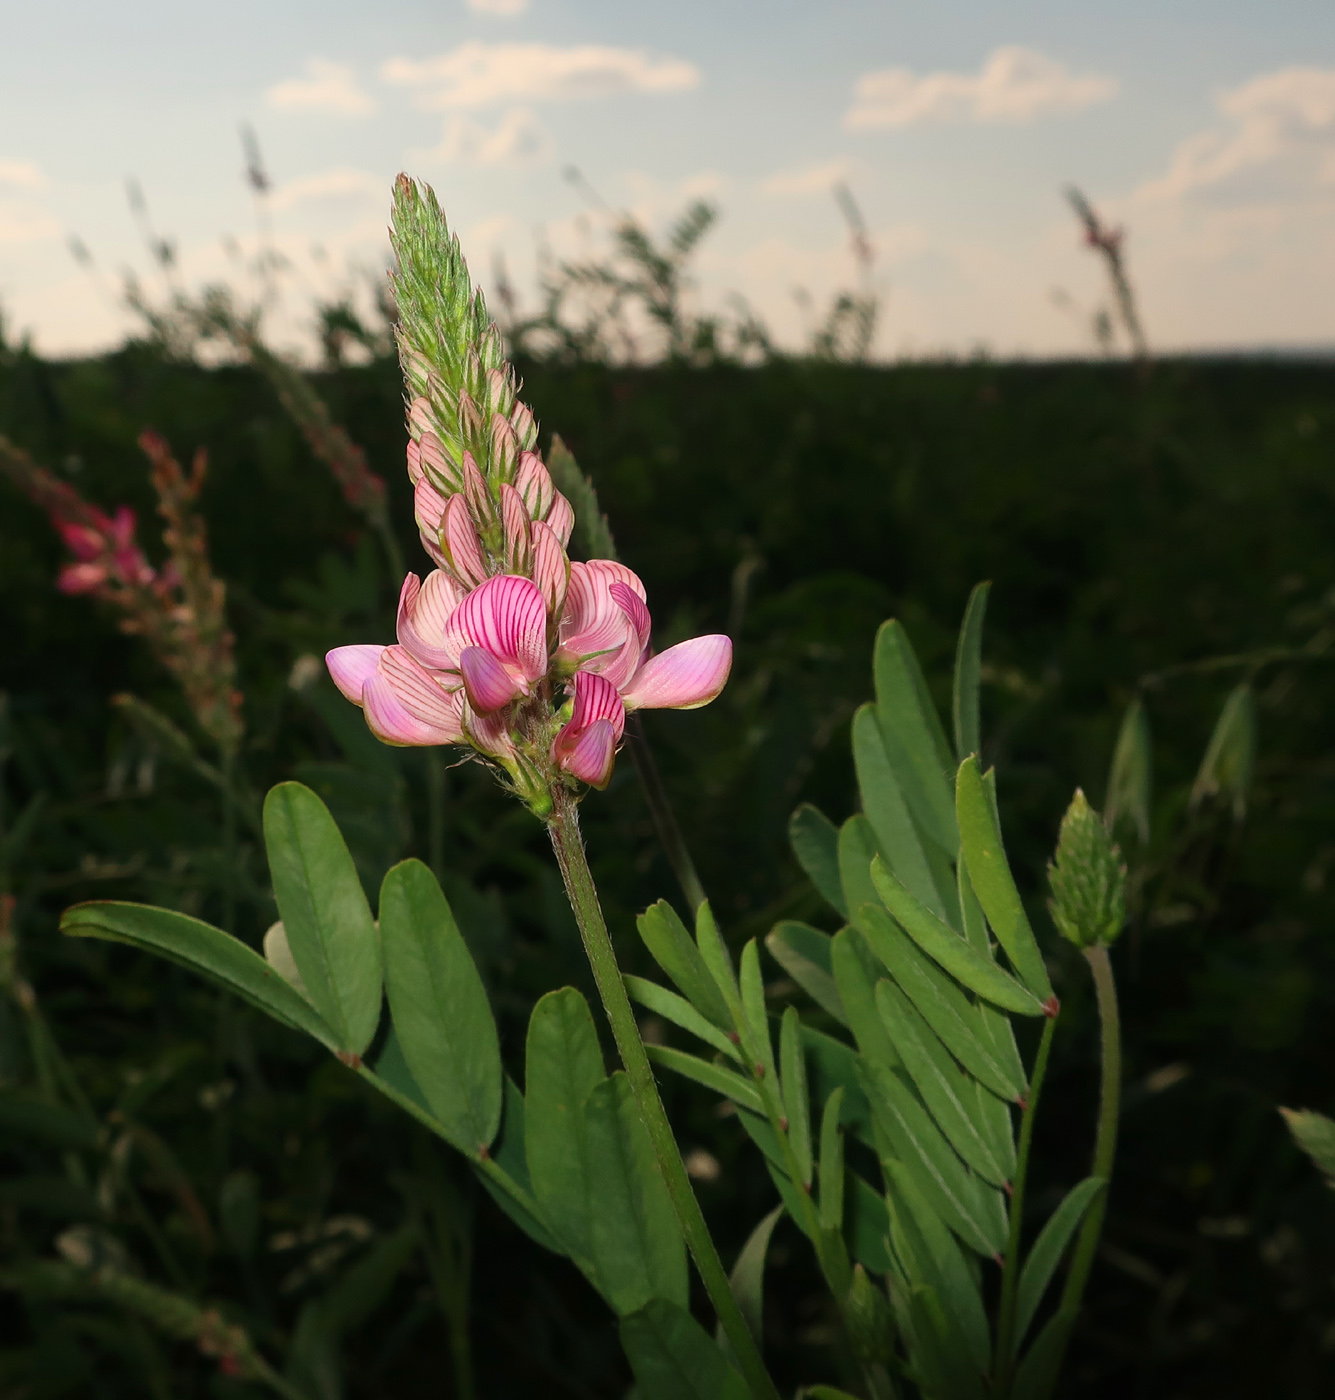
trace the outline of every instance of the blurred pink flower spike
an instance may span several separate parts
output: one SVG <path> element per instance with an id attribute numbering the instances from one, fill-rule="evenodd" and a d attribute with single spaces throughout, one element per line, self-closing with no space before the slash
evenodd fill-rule
<path id="1" fill-rule="evenodd" d="M 580 780 L 600 789 L 606 787 L 611 775 L 617 746 L 624 732 L 625 710 L 615 687 L 601 675 L 581 670 L 575 676 L 571 719 L 559 732 L 552 746 L 552 756 L 558 766 Z"/>
<path id="2" fill-rule="evenodd" d="M 646 708 L 693 709 L 709 703 L 720 693 L 727 681 L 732 661 L 732 642 L 726 635 L 712 634 L 694 638 L 676 645 L 642 664 L 620 694 L 627 710 Z"/>

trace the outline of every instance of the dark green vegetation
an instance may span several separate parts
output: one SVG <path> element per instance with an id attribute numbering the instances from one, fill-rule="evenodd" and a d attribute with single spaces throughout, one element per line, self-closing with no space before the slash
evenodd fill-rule
<path id="1" fill-rule="evenodd" d="M 842 820 L 854 799 L 848 723 L 869 692 L 871 639 L 885 616 L 904 620 L 945 709 L 956 628 L 972 583 L 992 578 L 983 693 L 984 759 L 996 763 L 1009 846 L 1064 1005 L 1039 1124 L 1033 1208 L 1044 1216 L 1089 1167 L 1097 1041 L 1085 968 L 1042 911 L 1043 869 L 1075 785 L 1098 805 L 1124 706 L 1140 692 L 1154 733 L 1155 795 L 1149 847 L 1129 838 L 1133 923 L 1114 951 L 1127 1032 L 1123 1153 L 1067 1389 L 1082 1396 L 1326 1395 L 1335 1371 L 1335 1201 L 1287 1137 L 1275 1106 L 1335 1107 L 1335 960 L 1328 881 L 1335 880 L 1335 679 L 1325 655 L 1335 634 L 1335 374 L 1326 366 L 1162 363 L 1146 381 L 1118 366 L 845 368 L 777 363 L 760 371 L 526 369 L 528 400 L 594 477 L 623 558 L 646 578 L 659 641 L 726 627 L 739 639 L 733 684 L 708 710 L 650 716 L 646 725 L 726 937 L 735 946 L 784 917 L 832 924 L 787 850 L 787 815 L 803 799 Z M 470 1334 L 479 1395 L 619 1396 L 627 1380 L 611 1317 L 573 1269 L 538 1250 L 426 1139 L 326 1055 L 182 973 L 125 950 L 58 939 L 57 913 L 76 898 L 141 898 L 224 920 L 255 942 L 273 917 L 256 836 L 243 826 L 235 868 L 225 859 L 216 791 L 108 702 L 128 690 L 190 728 L 179 694 L 150 658 L 85 600 L 54 592 L 60 545 L 41 514 L 0 483 L 0 690 L 7 691 L 3 832 L 0 873 L 14 893 L 22 969 L 90 1100 L 101 1137 L 84 1147 L 21 1103 L 38 1079 L 23 1014 L 6 995 L 0 1019 L 0 1272 L 52 1257 L 55 1235 L 109 1218 L 149 1281 L 224 1308 L 279 1368 L 293 1355 L 315 1377 L 341 1365 L 348 1397 L 442 1395 L 472 1253 Z M 523 1071 L 523 1027 L 538 995 L 588 975 L 539 825 L 471 767 L 449 769 L 436 823 L 423 755 L 381 749 L 327 684 L 291 688 L 293 662 L 340 642 L 389 639 L 394 586 L 370 537 L 256 375 L 175 367 L 135 349 L 64 367 L 14 354 L 0 366 L 0 429 L 104 507 L 134 503 L 150 553 L 156 532 L 138 431 L 154 426 L 184 459 L 199 445 L 212 454 L 204 505 L 238 643 L 247 732 L 243 772 L 255 791 L 292 776 L 318 789 L 338 816 L 370 887 L 405 853 L 436 864 L 488 980 L 509 1070 Z M 257 1394 L 104 1300 L 60 1297 L 1 1294 L 0 1392 L 40 1396 Z M 628 761 L 584 807 L 590 855 L 627 965 L 644 960 L 632 916 L 674 887 Z M 775 1199 L 750 1145 L 705 1092 L 665 1079 L 673 1119 L 722 1166 L 700 1192 L 728 1259 Z M 321 380 L 333 411 L 389 482 L 406 558 L 421 562 L 404 475 L 397 366 L 381 365 Z M 766 1321 L 776 1372 L 790 1384 L 812 1375 L 830 1320 L 800 1289 L 802 1240 L 786 1222 L 775 1237 Z M 1229 801 L 1188 806 L 1193 779 L 1226 694 L 1254 669 L 1258 749 L 1242 822 Z M 1168 667 L 1242 653 L 1266 664 L 1152 677 Z M 86 1163 L 83 1185 L 66 1171 L 66 1150 Z"/>

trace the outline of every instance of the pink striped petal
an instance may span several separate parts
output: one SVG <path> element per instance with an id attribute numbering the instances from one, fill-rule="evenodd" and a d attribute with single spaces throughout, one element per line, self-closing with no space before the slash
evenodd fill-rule
<path id="1" fill-rule="evenodd" d="M 564 550 L 547 524 L 539 519 L 530 527 L 533 547 L 533 563 L 532 576 L 543 597 L 549 619 L 559 618 L 565 600 L 571 568 L 570 562 Z"/>
<path id="2" fill-rule="evenodd" d="M 627 709 L 648 708 L 692 709 L 705 705 L 718 695 L 727 681 L 732 661 L 732 642 L 725 635 L 706 635 L 683 642 L 654 657 L 641 666 L 621 695 Z"/>
<path id="3" fill-rule="evenodd" d="M 477 749 L 505 761 L 513 759 L 515 755 L 515 747 L 510 734 L 508 717 L 503 709 L 490 715 L 478 715 L 469 705 L 464 705 L 464 729 L 469 740 Z"/>
<path id="4" fill-rule="evenodd" d="M 508 484 L 501 484 L 499 491 L 505 546 L 505 560 L 507 573 L 526 575 L 531 572 L 533 558 L 529 516 L 518 490 Z"/>
<path id="5" fill-rule="evenodd" d="M 373 734 L 383 742 L 397 746 L 432 746 L 458 741 L 459 734 L 424 722 L 413 716 L 400 699 L 391 685 L 384 677 L 376 675 L 365 684 L 363 695 L 367 723 Z"/>
<path id="6" fill-rule="evenodd" d="M 611 584 L 609 590 L 613 599 L 626 615 L 639 637 L 641 645 L 647 645 L 651 630 L 651 617 L 643 596 L 636 593 L 624 583 L 618 581 Z"/>
<path id="7" fill-rule="evenodd" d="M 419 446 L 421 464 L 424 474 L 443 490 L 457 490 L 461 484 L 461 474 L 458 466 L 449 455 L 435 432 L 427 431 L 422 434 Z"/>
<path id="8" fill-rule="evenodd" d="M 517 441 L 522 450 L 532 449 L 537 439 L 537 425 L 532 411 L 521 402 L 517 402 L 511 413 L 511 423 L 514 429 Z"/>
<path id="9" fill-rule="evenodd" d="M 483 647 L 470 646 L 463 649 L 459 661 L 459 669 L 470 705 L 480 715 L 488 715 L 500 709 L 521 693 L 521 688 L 504 665 Z"/>
<path id="10" fill-rule="evenodd" d="M 491 419 L 492 463 L 494 472 L 503 481 L 513 477 L 517 465 L 518 447 L 513 429 L 508 419 L 499 412 L 494 412 Z"/>
<path id="11" fill-rule="evenodd" d="M 422 434 L 430 428 L 434 420 L 434 416 L 429 401 L 424 397 L 419 395 L 411 401 L 407 415 L 409 430 L 412 435 L 420 440 Z"/>
<path id="12" fill-rule="evenodd" d="M 377 667 L 377 678 L 388 683 L 399 703 L 416 720 L 447 736 L 430 742 L 452 742 L 461 737 L 461 701 L 457 689 L 452 692 L 446 689 L 401 646 L 389 646 L 382 652 Z"/>
<path id="13" fill-rule="evenodd" d="M 471 585 L 479 584 L 487 578 L 487 568 L 477 530 L 463 495 L 457 494 L 450 497 L 445 514 L 444 540 L 451 565 L 464 583 Z"/>
<path id="14" fill-rule="evenodd" d="M 610 780 L 615 758 L 616 741 L 611 722 L 605 718 L 596 720 L 581 736 L 570 752 L 561 761 L 561 766 L 572 775 L 598 789 L 604 789 Z"/>
<path id="15" fill-rule="evenodd" d="M 425 666 L 438 670 L 454 670 L 459 662 L 457 652 L 446 647 L 447 623 L 463 597 L 463 592 L 449 575 L 439 569 L 433 571 L 420 586 L 412 573 L 405 578 L 398 609 L 396 632 L 399 643 Z"/>
<path id="16" fill-rule="evenodd" d="M 498 575 L 488 580 L 464 598 L 451 619 L 446 644 L 462 652 L 465 646 L 482 647 L 498 660 L 513 666 L 531 684 L 547 671 L 546 614 L 542 595 L 532 580 L 511 575 Z"/>
<path id="17" fill-rule="evenodd" d="M 535 521 L 545 519 L 554 501 L 555 489 L 549 473 L 536 452 L 526 451 L 521 454 L 518 471 L 514 483 L 522 498 L 531 518 Z"/>
<path id="18" fill-rule="evenodd" d="M 586 563 L 572 563 L 569 588 L 559 634 L 563 651 L 577 658 L 593 657 L 620 650 L 632 628 L 625 611 L 611 594 L 611 585 L 618 582 L 643 601 L 645 596 L 643 584 L 631 570 L 613 561 L 595 560 Z M 593 669 L 603 669 L 595 663 Z"/>
<path id="19" fill-rule="evenodd" d="M 363 703 L 362 696 L 364 684 L 375 674 L 379 658 L 385 648 L 378 645 L 360 644 L 335 648 L 326 654 L 326 664 L 332 679 L 344 697 L 359 706 Z"/>
<path id="20" fill-rule="evenodd" d="M 418 482 L 414 491 L 414 511 L 423 547 L 437 565 L 445 563 L 445 555 L 440 542 L 440 528 L 447 501 L 431 484 L 424 475 Z"/>
<path id="21" fill-rule="evenodd" d="M 582 671 L 576 673 L 574 680 L 575 693 L 569 727 L 581 731 L 602 718 L 612 723 L 615 739 L 619 742 L 624 732 L 625 720 L 625 709 L 615 686 L 599 675 Z"/>
<path id="22" fill-rule="evenodd" d="M 423 478 L 423 469 L 421 463 L 421 453 L 418 444 L 410 440 L 407 446 L 406 455 L 407 470 L 411 481 L 415 487 Z"/>
<path id="23" fill-rule="evenodd" d="M 495 503 L 489 491 L 485 480 L 471 451 L 464 450 L 462 464 L 463 493 L 473 517 L 483 528 L 495 518 Z"/>
<path id="24" fill-rule="evenodd" d="M 554 492 L 554 500 L 546 519 L 563 548 L 568 546 L 574 523 L 574 512 L 568 500 L 559 492 Z"/>

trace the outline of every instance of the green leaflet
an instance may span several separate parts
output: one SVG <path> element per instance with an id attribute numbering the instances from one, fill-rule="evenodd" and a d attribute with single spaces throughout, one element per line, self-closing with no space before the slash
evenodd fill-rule
<path id="1" fill-rule="evenodd" d="M 758 1070 L 769 1078 L 769 1082 L 779 1088 L 756 940 L 752 939 L 744 946 L 740 963 L 740 991 L 747 1045 Z"/>
<path id="2" fill-rule="evenodd" d="M 975 1007 L 979 1033 L 1011 1080 L 1027 1088 L 1028 1080 L 1015 1040 L 1014 1033 L 1009 1016 L 981 999 Z M 972 888 L 965 863 L 962 859 L 957 866 L 959 896 L 966 937 L 973 948 L 989 961 L 994 961 L 993 947 L 987 931 L 985 918 Z"/>
<path id="3" fill-rule="evenodd" d="M 905 1069 L 937 1125 L 967 1165 L 992 1186 L 1005 1187 L 1008 1177 L 970 1113 L 977 1108 L 970 1081 L 958 1068 L 904 994 L 891 981 L 883 980 L 877 985 L 877 1005 Z"/>
<path id="4" fill-rule="evenodd" d="M 625 1071 L 618 1071 L 592 1088 L 584 1107 L 588 1138 L 593 1210 L 591 1234 L 594 1264 L 601 1292 L 619 1316 L 635 1312 L 654 1299 L 665 1299 L 685 1307 L 688 1291 L 686 1253 L 676 1216 Z"/>
<path id="5" fill-rule="evenodd" d="M 881 852 L 908 888 L 939 917 L 945 919 L 945 909 L 923 846 L 886 750 L 875 707 L 867 703 L 856 712 L 853 723 L 853 751 L 861 800 Z"/>
<path id="6" fill-rule="evenodd" d="M 1207 797 L 1216 796 L 1229 799 L 1235 820 L 1241 820 L 1245 813 L 1255 763 L 1256 731 L 1255 701 L 1251 685 L 1245 681 L 1230 692 L 1218 718 L 1192 788 L 1191 803 L 1193 807 Z"/>
<path id="7" fill-rule="evenodd" d="M 766 938 L 766 948 L 775 959 L 818 1005 L 839 1022 L 847 1025 L 847 1017 L 831 968 L 831 936 L 804 923 L 792 921 L 780 921 Z"/>
<path id="8" fill-rule="evenodd" d="M 878 852 L 875 834 L 868 819 L 860 814 L 847 819 L 840 829 L 838 851 L 840 874 L 845 906 L 851 911 L 876 898 L 870 875 L 871 862 Z"/>
<path id="9" fill-rule="evenodd" d="M 700 952 L 673 908 L 661 899 L 637 918 L 637 930 L 654 959 L 701 1015 L 726 1032 L 733 1028 L 728 1006 Z"/>
<path id="10" fill-rule="evenodd" d="M 567 1254 L 537 1204 L 526 1161 L 525 1097 L 508 1073 L 504 1081 L 504 1097 L 500 1131 L 492 1146 L 492 1162 L 490 1170 L 483 1163 L 474 1167 L 475 1174 L 502 1210 L 539 1245 L 555 1254 Z"/>
<path id="11" fill-rule="evenodd" d="M 482 981 L 435 876 L 421 861 L 409 859 L 390 869 L 382 883 L 380 909 L 386 985 L 394 1027 L 408 1067 L 448 1141 L 475 1161 L 496 1135 L 502 1113 L 503 1079 L 497 1031 Z"/>
<path id="12" fill-rule="evenodd" d="M 689 1001 L 656 983 L 628 974 L 624 980 L 629 997 L 656 1014 L 703 1040 L 725 1055 L 740 1063 L 743 1058 L 734 1040 L 700 1014 Z"/>
<path id="13" fill-rule="evenodd" d="M 757 1224 L 740 1251 L 730 1275 L 731 1290 L 757 1344 L 763 1346 L 763 1286 L 766 1257 L 773 1230 L 785 1209 L 782 1204 L 776 1207 Z M 723 1352 L 732 1359 L 726 1337 L 720 1325 L 716 1331 L 716 1340 Z"/>
<path id="14" fill-rule="evenodd" d="M 339 1037 L 312 1005 L 249 946 L 214 926 L 173 911 L 128 902 L 100 901 L 74 905 L 62 914 L 60 928 L 66 935 L 120 942 L 163 956 L 209 979 L 290 1028 L 304 1031 L 335 1053 L 344 1047 Z"/>
<path id="15" fill-rule="evenodd" d="M 838 849 L 838 830 L 827 817 L 811 804 L 802 804 L 793 813 L 789 821 L 788 831 L 790 844 L 800 864 L 817 890 L 837 912 L 846 918 L 848 913 L 840 875 Z"/>
<path id="16" fill-rule="evenodd" d="M 975 756 L 962 761 L 957 777 L 956 800 L 962 852 L 973 888 L 995 934 L 1021 981 L 1042 1003 L 1052 1000 L 1054 995 L 1047 971 L 1007 862 L 994 807 Z"/>
<path id="17" fill-rule="evenodd" d="M 537 1002 L 530 1019 L 526 1044 L 524 1119 L 524 1156 L 535 1197 L 554 1232 L 572 1256 L 589 1262 L 593 1261 L 592 1218 L 598 1208 L 584 1105 L 593 1089 L 605 1079 L 605 1069 L 591 1012 L 583 996 L 572 987 L 548 993 Z"/>
<path id="18" fill-rule="evenodd" d="M 963 1243 L 985 1258 L 1001 1253 L 1006 1244 L 1007 1224 L 1001 1193 L 983 1184 L 968 1171 L 914 1093 L 894 1071 L 863 1061 L 861 1067 L 865 1089 L 872 1104 L 879 1156 L 901 1162 L 909 1169 L 928 1203 Z"/>
<path id="19" fill-rule="evenodd" d="M 1129 705 L 1121 723 L 1110 766 L 1104 805 L 1104 817 L 1111 832 L 1116 833 L 1120 825 L 1129 823 L 1143 846 L 1149 842 L 1152 777 L 1152 748 L 1148 721 L 1143 703 L 1138 697 Z"/>
<path id="20" fill-rule="evenodd" d="M 857 1051 L 846 1043 L 804 1025 L 801 1030 L 811 1094 L 815 1102 L 824 1103 L 836 1089 L 843 1089 L 840 1123 L 869 1144 L 872 1140 L 870 1107 L 858 1079 L 857 1068 Z"/>
<path id="21" fill-rule="evenodd" d="M 646 1051 L 651 1061 L 697 1082 L 741 1106 L 758 1113 L 765 1112 L 760 1091 L 752 1081 L 727 1068 L 704 1060 L 688 1053 L 665 1046 L 647 1045 Z"/>
<path id="22" fill-rule="evenodd" d="M 1030 1326 L 1062 1255 L 1089 1208 L 1107 1184 L 1105 1178 L 1091 1177 L 1080 1182 L 1068 1193 L 1048 1220 L 1025 1260 L 1018 1285 L 1016 1321 L 1013 1344 L 1017 1351 Z"/>
<path id="23" fill-rule="evenodd" d="M 313 1004 L 338 1037 L 340 1051 L 358 1058 L 372 1041 L 380 1018 L 382 995 L 381 952 L 374 921 L 348 848 L 329 811 L 316 794 L 297 782 L 284 782 L 271 789 L 264 802 L 263 827 L 275 897 L 291 953 Z"/>
<path id="24" fill-rule="evenodd" d="M 804 1049 L 801 1037 L 799 1015 L 794 1007 L 789 1006 L 783 1013 L 780 1033 L 781 1089 L 789 1141 L 801 1169 L 803 1184 L 809 1189 L 812 1179 L 812 1149 L 809 1096 Z"/>
<path id="25" fill-rule="evenodd" d="M 1281 1107 L 1280 1112 L 1296 1144 L 1331 1181 L 1335 1183 L 1335 1121 L 1321 1114 L 1308 1110 L 1294 1110 Z"/>
<path id="26" fill-rule="evenodd" d="M 851 927 L 835 935 L 832 946 L 832 967 L 848 1017 L 850 1026 L 862 1055 L 871 1061 L 889 1067 L 898 1064 L 898 1058 L 875 1005 L 874 990 L 876 967 L 860 933 Z"/>
<path id="27" fill-rule="evenodd" d="M 1043 1006 L 1036 996 L 975 949 L 916 899 L 879 858 L 872 863 L 872 879 L 882 901 L 919 948 L 970 990 L 1003 1009 L 1021 1014 L 1042 1015 Z M 875 940 L 878 927 L 869 924 L 861 929 L 879 955 Z"/>
<path id="28" fill-rule="evenodd" d="M 828 1097 L 822 1116 L 819 1165 L 819 1219 L 823 1229 L 841 1229 L 844 1216 L 844 1189 L 845 1185 L 844 1148 L 840 1119 L 845 1089 L 839 1087 Z"/>
<path id="29" fill-rule="evenodd" d="M 740 993 L 730 954 L 722 939 L 707 900 L 696 911 L 696 943 L 699 954 L 723 1001 L 728 1014 L 724 1029 L 742 1031 L 745 1027 Z"/>
<path id="30" fill-rule="evenodd" d="M 945 852 L 954 853 L 959 846 L 949 777 L 955 766 L 921 668 L 905 630 L 896 619 L 884 622 L 877 635 L 874 652 L 874 675 L 878 717 L 886 751 L 918 829 Z"/>
<path id="31" fill-rule="evenodd" d="M 95 1118 L 59 1104 L 4 1093 L 0 1098 L 0 1136 L 8 1140 L 10 1135 L 33 1139 L 62 1148 L 88 1149 L 96 1145 L 99 1125 Z"/>
<path id="32" fill-rule="evenodd" d="M 1059 1370 L 1069 1336 L 1079 1315 L 1076 1309 L 1057 1312 L 1044 1326 L 1018 1368 L 1011 1386 L 1010 1394 L 1016 1400 L 1048 1400 L 1055 1387 Z"/>
<path id="33" fill-rule="evenodd" d="M 1025 1079 L 1014 1080 L 994 1054 L 975 1007 L 952 980 L 907 937 L 881 906 L 867 905 L 859 913 L 859 926 L 876 927 L 874 946 L 900 988 L 950 1052 L 977 1079 L 1003 1099 L 1014 1100 L 1024 1095 Z"/>
<path id="34" fill-rule="evenodd" d="M 953 701 L 954 732 L 957 763 L 981 750 L 981 736 L 979 696 L 981 673 L 981 656 L 984 621 L 991 583 L 982 581 L 974 587 L 968 600 L 958 639 L 954 680 Z"/>
<path id="35" fill-rule="evenodd" d="M 923 1286 L 912 1289 L 908 1308 L 914 1342 L 911 1348 L 914 1368 L 922 1373 L 920 1389 L 934 1400 L 939 1396 L 944 1400 L 984 1400 L 983 1382 L 968 1358 L 954 1342 L 948 1321 L 940 1300 L 932 1288 Z"/>
<path id="36" fill-rule="evenodd" d="M 748 1388 L 707 1333 L 681 1304 L 658 1297 L 639 1310 L 621 1319 L 620 1338 L 635 1377 L 639 1400 L 748 1400 Z"/>
<path id="37" fill-rule="evenodd" d="M 954 1238 L 924 1198 L 912 1174 L 900 1161 L 886 1163 L 888 1182 L 887 1200 L 891 1203 L 892 1236 L 897 1254 L 914 1284 L 933 1288 L 955 1336 L 962 1341 L 978 1374 L 988 1371 L 991 1360 L 989 1326 L 979 1290 L 968 1261 Z"/>

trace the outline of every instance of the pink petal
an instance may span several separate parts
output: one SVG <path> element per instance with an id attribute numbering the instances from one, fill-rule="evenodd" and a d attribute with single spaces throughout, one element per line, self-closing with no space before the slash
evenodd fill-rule
<path id="1" fill-rule="evenodd" d="M 575 693 L 569 727 L 581 731 L 602 718 L 612 723 L 615 739 L 619 742 L 624 731 L 625 721 L 625 709 L 616 688 L 601 675 L 580 671 L 574 678 Z"/>
<path id="2" fill-rule="evenodd" d="M 431 746 L 457 741 L 461 734 L 425 723 L 413 716 L 397 695 L 389 681 L 378 675 L 372 677 L 365 685 L 363 693 L 364 706 L 368 727 L 383 742 L 398 746 Z"/>
<path id="3" fill-rule="evenodd" d="M 610 585 L 609 591 L 613 599 L 626 615 L 639 637 L 642 646 L 648 643 L 651 630 L 651 617 L 644 598 L 630 589 L 627 585 L 621 582 L 615 582 Z"/>
<path id="4" fill-rule="evenodd" d="M 455 670 L 458 663 L 458 652 L 446 647 L 447 623 L 463 597 L 463 592 L 449 575 L 442 570 L 434 570 L 420 586 L 415 575 L 408 575 L 404 582 L 399 604 L 396 631 L 399 643 L 425 666 L 438 670 Z"/>
<path id="5" fill-rule="evenodd" d="M 477 714 L 469 706 L 464 705 L 464 726 L 467 737 L 475 747 L 504 761 L 513 757 L 515 753 L 514 743 L 510 735 L 508 718 L 503 709 L 485 717 Z"/>
<path id="6" fill-rule="evenodd" d="M 627 709 L 648 708 L 693 709 L 708 703 L 721 691 L 728 678 L 732 659 L 732 642 L 725 635 L 706 635 L 683 642 L 654 657 L 640 667 L 622 696 Z"/>
<path id="7" fill-rule="evenodd" d="M 566 553 L 547 524 L 539 520 L 532 524 L 533 563 L 532 576 L 543 597 L 549 618 L 554 619 L 559 617 L 565 601 L 571 566 Z"/>
<path id="8" fill-rule="evenodd" d="M 419 395 L 412 400 L 407 415 L 408 425 L 410 433 L 419 440 L 424 433 L 431 428 L 434 421 L 434 414 L 428 400 L 424 397 Z"/>
<path id="9" fill-rule="evenodd" d="M 495 518 L 495 503 L 491 496 L 484 478 L 471 451 L 465 450 L 462 458 L 463 474 L 463 493 L 475 521 L 484 526 Z"/>
<path id="10" fill-rule="evenodd" d="M 421 463 L 421 452 L 418 444 L 410 440 L 406 450 L 406 461 L 408 474 L 414 486 L 423 480 L 423 469 Z"/>
<path id="11" fill-rule="evenodd" d="M 568 546 L 574 523 L 574 512 L 568 500 L 560 492 L 554 492 L 554 500 L 547 517 L 547 522 L 563 547 Z"/>
<path id="12" fill-rule="evenodd" d="M 465 646 L 483 647 L 498 660 L 513 665 L 529 683 L 535 681 L 547 671 L 546 612 L 541 592 L 531 580 L 512 575 L 498 575 L 488 580 L 463 599 L 450 621 L 446 645 L 462 651 Z"/>
<path id="13" fill-rule="evenodd" d="M 459 669 L 470 705 L 479 715 L 488 715 L 500 709 L 521 693 L 521 689 L 505 666 L 483 647 L 471 646 L 463 649 L 459 661 Z"/>
<path id="14" fill-rule="evenodd" d="M 427 431 L 422 434 L 419 445 L 421 464 L 423 471 L 439 489 L 458 489 L 461 483 L 461 476 L 457 464 L 450 458 L 438 436 L 432 431 Z"/>
<path id="15" fill-rule="evenodd" d="M 528 574 L 532 567 L 532 550 L 529 515 L 517 490 L 509 484 L 502 484 L 499 490 L 505 546 L 505 560 L 507 571 L 516 574 Z"/>
<path id="16" fill-rule="evenodd" d="M 518 446 L 513 429 L 508 419 L 498 412 L 493 414 L 491 421 L 492 455 L 493 470 L 502 480 L 512 477 L 515 470 L 518 453 Z"/>
<path id="17" fill-rule="evenodd" d="M 424 548 L 438 566 L 446 561 L 440 542 L 440 528 L 446 505 L 446 499 L 433 486 L 424 475 L 418 482 L 414 492 L 414 511 L 419 530 L 419 535 Z"/>
<path id="18" fill-rule="evenodd" d="M 583 734 L 570 752 L 561 761 L 561 766 L 572 775 L 596 788 L 605 788 L 610 779 L 615 760 L 616 740 L 611 722 L 605 718 L 596 720 Z"/>
<path id="19" fill-rule="evenodd" d="M 526 451 L 521 454 L 519 467 L 514 483 L 523 500 L 531 518 L 535 521 L 545 519 L 554 501 L 555 489 L 549 473 L 536 452 Z"/>
<path id="20" fill-rule="evenodd" d="M 344 697 L 359 706 L 363 703 L 362 695 L 365 683 L 375 674 L 380 655 L 386 649 L 380 645 L 360 644 L 336 648 L 326 653 L 326 664 L 332 679 Z M 408 576 L 415 581 L 415 576 Z"/>
<path id="21" fill-rule="evenodd" d="M 514 429 L 517 441 L 522 450 L 532 449 L 537 438 L 537 425 L 532 411 L 521 402 L 517 402 L 511 414 L 511 423 Z"/>
<path id="22" fill-rule="evenodd" d="M 487 578 L 487 569 L 478 533 L 462 493 L 450 496 L 445 515 L 444 540 L 452 567 L 465 584 L 478 584 Z"/>
<path id="23" fill-rule="evenodd" d="M 89 562 L 69 564 L 60 571 L 57 580 L 57 588 L 65 594 L 76 595 L 91 591 L 101 586 L 107 579 L 107 570 L 101 565 Z"/>
<path id="24" fill-rule="evenodd" d="M 595 560 L 586 563 L 571 563 L 569 587 L 559 633 L 563 651 L 576 658 L 589 658 L 619 651 L 633 629 L 625 611 L 611 594 L 611 585 L 618 582 L 643 600 L 645 595 L 643 584 L 631 570 L 613 561 Z M 594 669 L 603 669 L 595 662 Z"/>
<path id="25" fill-rule="evenodd" d="M 377 665 L 377 677 L 388 683 L 398 701 L 414 719 L 447 736 L 430 742 L 445 742 L 457 740 L 461 735 L 461 698 L 456 687 L 453 691 L 445 689 L 434 675 L 423 667 L 401 646 L 389 646 L 383 652 Z"/>

